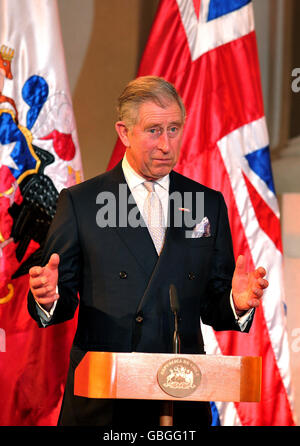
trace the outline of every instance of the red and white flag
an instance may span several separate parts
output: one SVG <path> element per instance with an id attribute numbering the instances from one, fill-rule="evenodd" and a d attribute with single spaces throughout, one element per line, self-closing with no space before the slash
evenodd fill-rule
<path id="1" fill-rule="evenodd" d="M 8 0 L 0 3 L 0 306 L 0 425 L 47 425 L 56 424 L 67 372 L 69 351 L 74 332 L 75 320 L 43 331 L 30 317 L 27 310 L 28 271 L 31 266 L 38 264 L 40 252 L 49 226 L 56 210 L 56 200 L 61 189 L 81 181 L 82 177 L 80 153 L 65 65 L 63 47 L 56 0 L 49 1 L 31 0 Z"/>
<path id="2" fill-rule="evenodd" d="M 272 177 L 268 135 L 264 113 L 252 4 L 250 0 L 161 0 L 137 75 L 158 75 L 173 83 L 181 95 L 187 108 L 187 118 L 181 155 L 175 170 L 207 186 L 222 191 L 227 204 L 233 239 L 235 256 L 245 254 L 249 270 L 262 265 L 267 269 L 267 277 L 270 284 L 264 295 L 262 305 L 256 312 L 253 325 L 249 334 L 233 332 L 213 332 L 210 327 L 203 327 L 207 353 L 214 354 L 262 356 L 262 397 L 260 403 L 211 403 L 214 410 L 214 424 L 259 426 L 294 425 L 289 364 L 289 350 L 286 327 L 286 307 L 284 295 L 282 273 L 282 249 L 278 206 Z M 123 157 L 124 148 L 118 140 L 109 164 L 109 169 Z"/>

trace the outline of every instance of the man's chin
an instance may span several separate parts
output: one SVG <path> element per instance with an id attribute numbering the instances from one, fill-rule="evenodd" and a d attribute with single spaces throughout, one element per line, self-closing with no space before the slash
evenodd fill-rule
<path id="1" fill-rule="evenodd" d="M 169 174 L 173 168 L 174 167 L 173 164 L 171 164 L 163 163 L 163 164 L 158 166 L 150 171 L 151 175 L 155 178 L 161 178 Z"/>
<path id="2" fill-rule="evenodd" d="M 163 169 L 157 170 L 153 172 L 150 173 L 152 180 L 157 180 L 167 175 L 171 172 L 172 168 L 168 169 Z"/>

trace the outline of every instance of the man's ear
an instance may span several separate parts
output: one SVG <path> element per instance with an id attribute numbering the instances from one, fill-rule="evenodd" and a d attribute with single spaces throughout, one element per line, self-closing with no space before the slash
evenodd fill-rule
<path id="1" fill-rule="evenodd" d="M 128 129 L 126 126 L 124 121 L 119 121 L 115 123 L 115 128 L 119 137 L 124 145 L 126 146 L 124 147 L 130 147 L 130 143 L 128 137 Z"/>

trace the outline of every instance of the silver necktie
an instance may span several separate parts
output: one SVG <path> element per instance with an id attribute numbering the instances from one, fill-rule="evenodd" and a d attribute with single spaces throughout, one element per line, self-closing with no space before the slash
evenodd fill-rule
<path id="1" fill-rule="evenodd" d="M 150 233 L 156 249 L 159 256 L 163 245 L 165 234 L 164 219 L 162 205 L 158 195 L 157 194 L 154 187 L 155 183 L 150 181 L 146 181 L 143 183 L 148 192 L 148 195 L 144 203 L 144 213 L 146 220 L 147 226 Z"/>

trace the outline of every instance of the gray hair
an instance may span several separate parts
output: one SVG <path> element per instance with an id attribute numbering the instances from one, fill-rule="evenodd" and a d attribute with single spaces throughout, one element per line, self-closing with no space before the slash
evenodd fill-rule
<path id="1" fill-rule="evenodd" d="M 175 88 L 171 83 L 160 77 L 154 76 L 141 76 L 129 82 L 118 99 L 118 106 L 117 108 L 120 120 L 125 121 L 128 126 L 136 124 L 138 117 L 139 107 L 146 102 L 151 101 L 163 108 L 167 107 L 169 103 L 175 101 L 180 108 L 183 121 L 185 120 L 186 114 L 185 107 L 181 98 Z"/>

